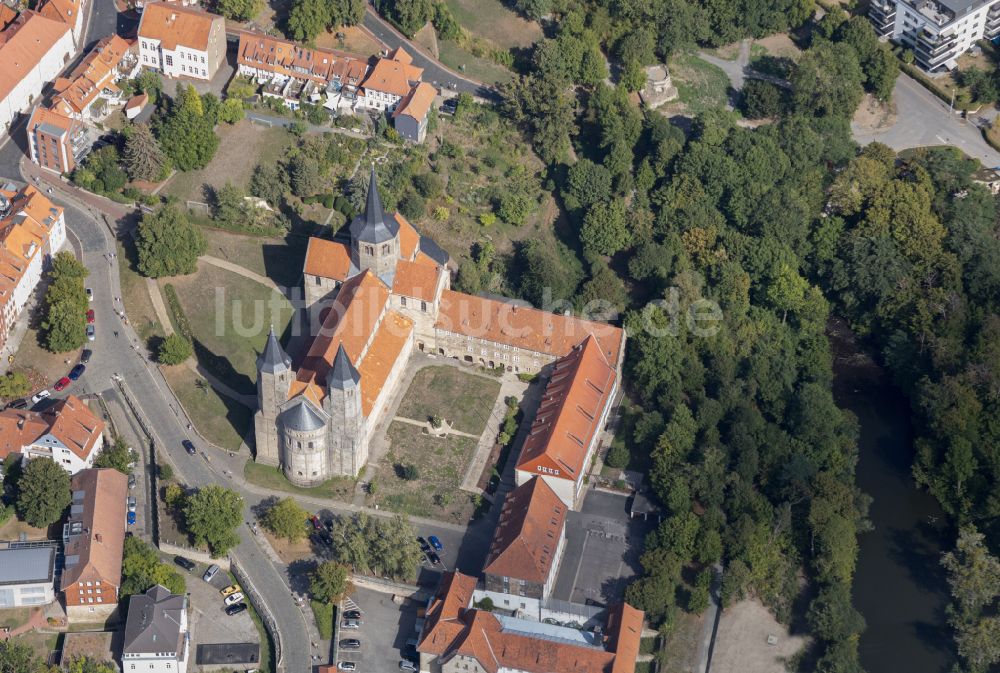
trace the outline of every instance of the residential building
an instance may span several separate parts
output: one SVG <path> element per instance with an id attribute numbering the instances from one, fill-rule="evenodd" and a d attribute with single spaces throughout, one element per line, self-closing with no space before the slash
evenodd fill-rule
<path id="1" fill-rule="evenodd" d="M 634 673 L 641 637 L 644 613 L 624 603 L 610 608 L 603 634 L 509 616 L 497 611 L 493 613 L 471 607 L 476 579 L 457 572 L 444 573 L 437 593 L 428 606 L 417 647 L 420 657 L 419 670 L 424 672 L 461 673 L 472 671 L 479 673 L 548 673 L 570 671 L 574 673 Z"/>
<path id="2" fill-rule="evenodd" d="M 13 543 L 0 543 L 0 609 L 43 605 L 51 603 L 55 600 L 54 586 L 56 549 L 54 545 L 33 543 Z"/>
<path id="3" fill-rule="evenodd" d="M 134 120 L 142 111 L 148 103 L 149 99 L 148 94 L 144 93 L 139 94 L 134 96 L 127 101 L 123 109 L 126 116 L 129 120 Z"/>
<path id="4" fill-rule="evenodd" d="M 175 3 L 153 2 L 147 4 L 142 13 L 138 33 L 140 64 L 159 71 L 169 77 L 188 77 L 196 79 L 211 80 L 225 59 L 226 51 L 225 19 L 221 16 Z"/>
<path id="5" fill-rule="evenodd" d="M 272 332 L 258 361 L 258 410 L 254 418 L 258 462 L 281 466 L 286 476 L 298 486 L 311 486 L 336 475 L 357 475 L 367 461 L 369 443 L 397 388 L 411 352 L 420 351 L 511 372 L 537 373 L 557 359 L 570 357 L 557 370 L 560 387 L 570 372 L 583 371 L 570 402 L 585 405 L 595 431 L 606 415 L 624 350 L 625 333 L 613 326 L 451 291 L 446 253 L 424 237 L 399 213 L 390 214 L 383 209 L 373 166 L 365 211 L 350 224 L 351 243 L 310 238 L 304 268 L 305 298 L 311 312 L 313 340 L 302 362 L 295 368 Z M 594 448 L 586 443 L 575 458 L 566 446 L 558 458 L 579 462 L 568 487 L 563 487 L 564 475 L 548 485 L 571 502 L 579 491 L 585 458 Z M 567 432 L 587 433 L 581 419 L 559 426 Z M 584 387 L 601 384 L 606 394 L 597 397 Z"/>
<path id="6" fill-rule="evenodd" d="M 565 521 L 567 508 L 543 478 L 536 476 L 509 493 L 504 500 L 499 520 L 483 567 L 484 589 L 476 592 L 476 601 L 488 597 L 498 609 L 513 611 L 516 615 L 541 621 L 541 603 L 550 596 L 558 571 L 565 545 Z"/>
<path id="7" fill-rule="evenodd" d="M 379 58 L 362 84 L 365 106 L 371 109 L 381 110 L 392 113 L 403 98 L 421 81 L 423 69 L 412 65 L 412 56 L 399 46 L 385 57 Z"/>
<path id="8" fill-rule="evenodd" d="M 74 45 L 79 45 L 81 39 L 84 22 L 85 6 L 83 0 L 44 0 L 38 7 L 38 12 L 47 18 L 62 22 L 70 27 Z"/>
<path id="9" fill-rule="evenodd" d="M 18 190 L 11 183 L 0 186 L 0 349 L 5 344 L 7 337 L 38 283 L 51 256 L 63 246 L 66 240 L 66 229 L 63 209 L 56 206 L 40 191 L 29 185 Z"/>
<path id="10" fill-rule="evenodd" d="M 957 58 L 982 39 L 992 39 L 1000 35 L 1000 0 L 872 0 L 869 6 L 869 16 L 878 35 L 911 49 L 919 66 L 931 73 L 954 69 L 957 65 Z"/>
<path id="11" fill-rule="evenodd" d="M 132 596 L 129 602 L 124 637 L 122 660 L 122 673 L 137 671 L 152 673 L 186 673 L 189 661 L 190 637 L 188 626 L 186 596 L 175 595 L 161 585 L 156 585 L 144 593 Z"/>
<path id="12" fill-rule="evenodd" d="M 96 469 L 92 468 L 76 473 L 71 480 L 72 497 L 68 521 L 63 526 L 65 565 L 61 580 L 61 588 L 70 622 L 102 622 L 114 613 L 118 603 L 126 522 L 127 477 L 117 470 L 109 468 Z"/>
<path id="13" fill-rule="evenodd" d="M 68 77 L 57 79 L 53 85 L 56 93 L 50 107 L 60 114 L 78 119 L 102 118 L 110 106 L 122 104 L 124 96 L 116 84 L 118 79 L 134 77 L 138 70 L 138 50 L 135 43 L 125 40 L 116 35 L 111 35 L 100 40 Z"/>
<path id="14" fill-rule="evenodd" d="M 71 173 L 90 149 L 87 130 L 83 122 L 50 109 L 39 107 L 33 111 L 26 128 L 28 137 L 29 155 L 30 159 L 41 167 L 60 173 Z"/>
<path id="15" fill-rule="evenodd" d="M 11 409 L 0 411 L 0 460 L 13 453 L 20 453 L 27 459 L 42 457 L 50 458 L 72 475 L 91 467 L 104 445 L 103 431 L 106 425 L 75 395 L 70 395 L 41 412 Z"/>
<path id="16" fill-rule="evenodd" d="M 394 127 L 403 138 L 420 143 L 425 139 L 426 134 L 428 114 L 438 92 L 433 86 L 424 82 L 415 85 L 399 104 L 393 113 Z"/>
<path id="17" fill-rule="evenodd" d="M 74 51 L 74 46 L 70 26 L 63 22 L 48 18 L 37 12 L 25 9 L 0 34 L 0 62 L 3 66 L 0 70 L 0 131 L 7 131 L 17 116 L 31 108 L 40 98 L 45 85 L 55 79 L 68 62 Z"/>
<path id="18" fill-rule="evenodd" d="M 610 361 L 596 339 L 591 336 L 572 348 L 570 352 L 555 362 L 529 433 L 522 448 L 516 468 L 517 484 L 524 484 L 536 475 L 542 476 L 568 508 L 575 508 L 583 496 L 584 479 L 598 445 L 617 389 L 618 367 Z"/>

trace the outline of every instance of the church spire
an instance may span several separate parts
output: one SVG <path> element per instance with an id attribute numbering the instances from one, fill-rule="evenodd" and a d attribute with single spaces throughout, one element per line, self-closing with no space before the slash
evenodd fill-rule
<path id="1" fill-rule="evenodd" d="M 258 371 L 263 373 L 274 374 L 291 369 L 291 359 L 282 348 L 276 336 L 272 325 L 263 351 L 258 358 L 257 365 Z"/>
<path id="2" fill-rule="evenodd" d="M 338 389 L 346 389 L 356 387 L 360 380 L 360 374 L 351 362 L 341 342 L 338 348 L 337 353 L 327 375 L 327 383 L 328 387 Z"/>
<path id="3" fill-rule="evenodd" d="M 394 216 L 384 211 L 378 188 L 374 162 L 371 167 L 365 212 L 353 220 L 350 227 L 351 236 L 356 241 L 374 244 L 383 243 L 395 237 L 399 229 L 399 225 Z"/>

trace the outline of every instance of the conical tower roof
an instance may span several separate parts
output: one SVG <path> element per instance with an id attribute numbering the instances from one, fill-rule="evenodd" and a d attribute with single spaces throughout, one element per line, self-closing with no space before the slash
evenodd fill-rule
<path id="1" fill-rule="evenodd" d="M 313 409 L 311 404 L 303 398 L 300 402 L 291 407 L 284 412 L 281 419 L 284 426 L 295 431 L 308 432 L 320 429 L 326 425 L 326 421 L 317 411 Z"/>
<path id="2" fill-rule="evenodd" d="M 377 181 L 374 164 L 372 164 L 365 211 L 351 222 L 350 231 L 352 238 L 357 241 L 374 244 L 382 243 L 395 238 L 399 230 L 399 225 L 394 216 L 384 211 L 378 189 Z"/>
<path id="3" fill-rule="evenodd" d="M 291 369 L 291 359 L 280 345 L 276 336 L 272 325 L 263 351 L 258 358 L 257 363 L 257 367 L 259 372 L 271 374 L 287 371 Z"/>
<path id="4" fill-rule="evenodd" d="M 357 386 L 360 380 L 360 374 L 351 362 L 342 344 L 340 344 L 336 355 L 327 375 L 327 384 L 329 388 L 340 389 L 344 389 L 353 388 Z"/>

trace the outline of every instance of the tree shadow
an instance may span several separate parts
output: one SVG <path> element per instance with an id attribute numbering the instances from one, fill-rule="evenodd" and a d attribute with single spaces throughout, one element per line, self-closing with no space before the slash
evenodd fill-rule
<path id="1" fill-rule="evenodd" d="M 251 511 L 256 518 L 260 519 L 274 506 L 281 500 L 275 495 L 267 497 L 251 507 Z"/>
<path id="2" fill-rule="evenodd" d="M 195 338 L 193 342 L 193 348 L 199 364 L 208 372 L 238 393 L 249 395 L 255 394 L 256 390 L 255 382 L 247 375 L 238 371 L 233 367 L 228 358 L 218 355 L 205 346 L 199 339 Z"/>
<path id="3" fill-rule="evenodd" d="M 309 574 L 316 568 L 317 564 L 315 560 L 305 559 L 301 559 L 291 562 L 287 567 L 288 579 L 290 588 L 293 592 L 306 594 L 309 590 L 310 581 Z"/>

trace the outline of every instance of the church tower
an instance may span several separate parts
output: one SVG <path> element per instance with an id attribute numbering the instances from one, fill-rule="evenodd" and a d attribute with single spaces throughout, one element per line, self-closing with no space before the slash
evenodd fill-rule
<path id="1" fill-rule="evenodd" d="M 360 375 L 350 360 L 341 343 L 327 376 L 327 394 L 324 404 L 324 411 L 331 417 L 330 430 L 331 435 L 329 443 L 330 453 L 329 465 L 333 474 L 348 476 L 356 476 L 367 460 L 368 455 L 366 422 L 362 413 Z"/>
<path id="2" fill-rule="evenodd" d="M 400 254 L 399 239 L 399 224 L 394 216 L 384 211 L 378 189 L 374 164 L 372 164 L 365 212 L 354 219 L 350 225 L 352 262 L 361 271 L 369 269 L 390 286 Z"/>
<path id="3" fill-rule="evenodd" d="M 264 349 L 257 360 L 257 395 L 258 409 L 254 417 L 256 445 L 256 462 L 278 467 L 280 460 L 277 420 L 279 406 L 285 402 L 292 375 L 291 360 L 279 344 L 272 325 Z"/>

